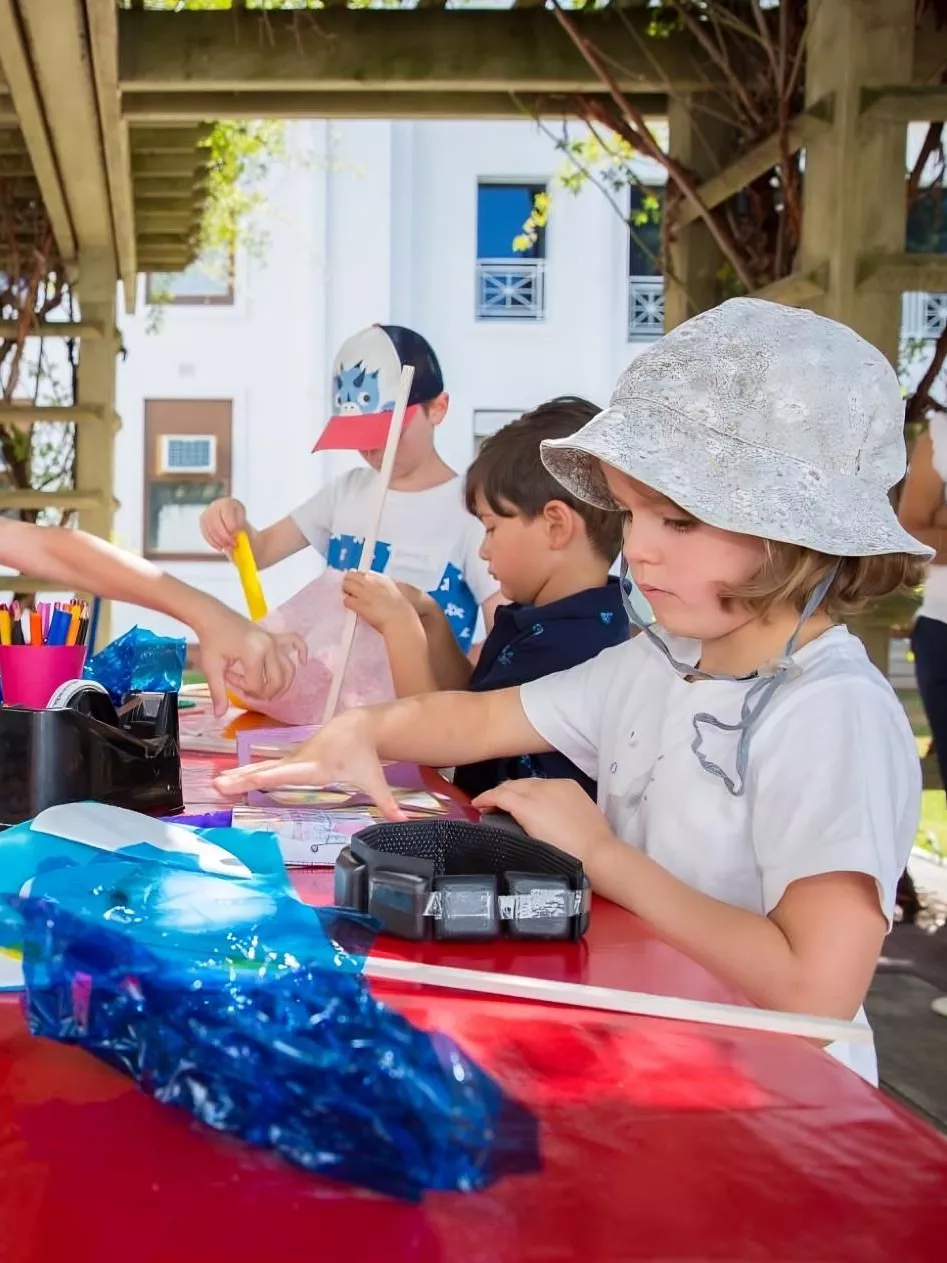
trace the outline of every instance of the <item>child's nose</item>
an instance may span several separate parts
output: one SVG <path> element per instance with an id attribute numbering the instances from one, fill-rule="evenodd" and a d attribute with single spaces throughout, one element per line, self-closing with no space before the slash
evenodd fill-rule
<path id="1" fill-rule="evenodd" d="M 659 560 L 658 542 L 654 534 L 640 527 L 632 525 L 625 528 L 623 539 L 622 553 L 629 566 L 648 562 L 653 563 Z"/>

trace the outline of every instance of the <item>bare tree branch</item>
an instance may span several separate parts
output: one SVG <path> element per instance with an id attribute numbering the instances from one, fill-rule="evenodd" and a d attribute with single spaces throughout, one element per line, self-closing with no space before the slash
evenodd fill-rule
<path id="1" fill-rule="evenodd" d="M 597 50 L 583 37 L 557 0 L 551 0 L 556 18 L 589 65 L 599 76 L 626 121 L 643 142 L 641 146 L 647 154 L 664 167 L 683 193 L 694 205 L 720 250 L 731 266 L 740 283 L 750 293 L 754 287 L 753 281 L 745 267 L 734 242 L 700 199 L 695 182 L 682 166 L 664 152 L 651 133 L 644 117 L 621 90 L 611 73 L 603 64 Z"/>

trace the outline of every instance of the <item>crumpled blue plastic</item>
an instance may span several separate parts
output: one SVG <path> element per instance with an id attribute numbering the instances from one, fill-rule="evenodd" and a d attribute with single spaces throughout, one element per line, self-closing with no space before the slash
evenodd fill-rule
<path id="1" fill-rule="evenodd" d="M 309 908 L 266 876 L 223 878 L 115 854 L 92 863 L 38 872 L 28 898 L 15 900 L 23 920 L 27 1018 L 32 1033 L 79 1046 L 136 1080 L 147 1093 L 251 1144 L 274 1149 L 301 1167 L 411 1201 L 428 1189 L 477 1191 L 502 1174 L 538 1169 L 539 1161 L 536 1120 L 447 1037 L 422 1031 L 373 998 L 360 969 L 374 934 L 374 923 L 347 911 Z"/>
<path id="2" fill-rule="evenodd" d="M 106 688 L 114 704 L 121 704 L 129 694 L 137 692 L 180 692 L 186 659 L 186 640 L 159 636 L 148 630 L 136 626 L 112 642 L 86 662 L 83 674 L 84 678 L 96 681 Z"/>

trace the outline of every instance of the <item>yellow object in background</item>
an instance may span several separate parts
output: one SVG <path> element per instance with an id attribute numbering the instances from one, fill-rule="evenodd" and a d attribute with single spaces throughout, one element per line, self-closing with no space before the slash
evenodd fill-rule
<path id="1" fill-rule="evenodd" d="M 245 531 L 237 533 L 235 546 L 232 555 L 232 560 L 238 571 L 246 600 L 250 617 L 254 621 L 258 621 L 267 615 L 267 606 L 260 582 L 259 574 L 248 536 Z"/>
<path id="2" fill-rule="evenodd" d="M 231 559 L 237 568 L 247 605 L 250 618 L 254 621 L 258 621 L 265 617 L 268 611 L 267 604 L 263 593 L 258 571 L 248 535 L 242 531 L 237 533 L 235 546 L 231 555 Z M 250 708 L 245 701 L 232 692 L 228 692 L 229 701 L 239 709 L 246 711 Z"/>

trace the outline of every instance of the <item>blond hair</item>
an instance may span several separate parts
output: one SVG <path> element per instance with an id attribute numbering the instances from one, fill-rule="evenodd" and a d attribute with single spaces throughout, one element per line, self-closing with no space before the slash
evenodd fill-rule
<path id="1" fill-rule="evenodd" d="M 765 553 L 762 566 L 746 583 L 721 594 L 725 600 L 738 601 L 755 614 L 765 618 L 775 607 L 789 605 L 801 614 L 810 595 L 834 566 L 838 564 L 838 570 L 819 608 L 834 619 L 859 612 L 871 602 L 893 594 L 917 588 L 922 581 L 927 564 L 921 559 L 903 552 L 863 557 L 836 557 L 794 544 L 763 539 Z"/>

